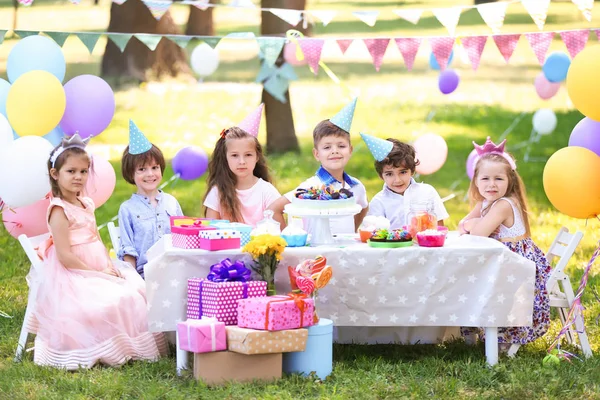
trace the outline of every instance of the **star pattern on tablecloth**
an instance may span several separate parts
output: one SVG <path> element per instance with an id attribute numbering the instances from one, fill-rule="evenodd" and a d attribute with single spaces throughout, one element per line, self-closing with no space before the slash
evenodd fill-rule
<path id="1" fill-rule="evenodd" d="M 384 266 L 387 264 L 387 260 L 384 258 L 379 258 L 378 260 L 378 264 L 383 267 Z"/>
<path id="2" fill-rule="evenodd" d="M 519 294 L 517 297 L 516 295 L 516 299 L 518 303 L 523 304 L 525 300 L 524 296 Z"/>
<path id="3" fill-rule="evenodd" d="M 343 295 L 339 296 L 339 299 L 341 303 L 346 304 L 347 300 L 347 299 L 346 295 Z"/>
<path id="4" fill-rule="evenodd" d="M 455 283 L 457 281 L 457 277 L 456 279 L 455 275 L 451 275 L 448 279 L 448 282 L 451 283 Z"/>
<path id="5" fill-rule="evenodd" d="M 385 304 L 387 303 L 387 299 L 385 295 L 381 295 L 380 297 L 379 295 L 379 303 L 381 304 Z"/>
<path id="6" fill-rule="evenodd" d="M 352 286 L 356 286 L 356 279 L 355 277 L 351 277 L 348 281 L 348 284 Z"/>
<path id="7" fill-rule="evenodd" d="M 446 263 L 446 258 L 443 256 L 438 257 L 438 261 L 437 259 L 438 264 L 443 265 Z"/>
<path id="8" fill-rule="evenodd" d="M 477 319 L 475 315 L 474 314 L 470 314 L 469 316 L 469 320 L 471 323 L 475 323 Z"/>
<path id="9" fill-rule="evenodd" d="M 512 274 L 511 274 L 507 276 L 507 282 L 510 283 L 514 283 L 515 281 L 515 276 Z"/>
<path id="10" fill-rule="evenodd" d="M 477 279 L 477 277 L 473 274 L 472 274 L 468 276 L 468 282 L 471 283 L 475 283 Z"/>
<path id="11" fill-rule="evenodd" d="M 340 258 L 338 262 L 339 265 L 343 267 L 346 267 L 348 263 L 348 261 L 343 258 Z"/>
<path id="12" fill-rule="evenodd" d="M 409 321 L 412 323 L 416 323 L 418 321 L 419 317 L 415 316 L 417 315 L 413 313 L 409 318 Z"/>
<path id="13" fill-rule="evenodd" d="M 407 262 L 406 258 L 402 257 L 400 258 L 398 258 L 397 263 L 398 261 L 398 265 L 402 266 L 406 264 Z"/>
<path id="14" fill-rule="evenodd" d="M 502 264 L 503 263 L 506 261 L 506 258 L 504 253 L 501 253 L 498 257 L 498 263 Z"/>
<path id="15" fill-rule="evenodd" d="M 490 283 L 495 283 L 496 281 L 496 276 L 492 275 L 489 275 L 487 280 L 489 284 Z"/>
<path id="16" fill-rule="evenodd" d="M 428 276 L 428 283 L 431 284 L 435 284 L 437 282 L 437 278 L 435 276 L 431 275 L 432 276 Z"/>
<path id="17" fill-rule="evenodd" d="M 149 283 L 152 290 L 157 291 L 160 286 L 160 284 L 159 283 L 155 281 L 150 281 L 152 282 L 147 282 Z"/>
<path id="18" fill-rule="evenodd" d="M 166 299 L 167 300 L 163 300 L 162 304 L 163 308 L 170 308 L 171 304 L 172 304 L 170 300 Z"/>
<path id="19" fill-rule="evenodd" d="M 502 294 L 501 294 L 497 296 L 497 302 L 501 304 L 504 304 L 505 298 L 506 297 Z"/>
<path id="20" fill-rule="evenodd" d="M 418 302 L 424 304 L 426 303 L 427 299 L 427 297 L 423 295 L 421 295 L 420 297 L 419 295 L 419 299 Z"/>
<path id="21" fill-rule="evenodd" d="M 358 265 L 363 266 L 365 266 L 367 264 L 367 260 L 364 258 L 362 257 L 357 260 L 358 264 Z"/>
<path id="22" fill-rule="evenodd" d="M 336 313 L 334 313 L 329 315 L 329 319 L 331 319 L 335 325 L 335 323 L 336 323 L 338 319 L 338 314 Z"/>
<path id="23" fill-rule="evenodd" d="M 446 302 L 447 298 L 444 294 L 438 296 L 438 302 L 444 304 Z"/>
<path id="24" fill-rule="evenodd" d="M 378 319 L 377 315 L 376 314 L 372 314 L 371 316 L 370 314 L 369 320 L 374 323 L 376 323 Z"/>
<path id="25" fill-rule="evenodd" d="M 319 302 L 322 303 L 326 303 L 328 302 L 328 298 L 327 295 L 323 294 L 320 294 L 318 297 Z"/>
<path id="26" fill-rule="evenodd" d="M 388 283 L 391 285 L 396 285 L 396 283 L 397 281 L 395 276 L 392 276 L 388 278 Z"/>
<path id="27" fill-rule="evenodd" d="M 483 295 L 479 295 L 478 300 L 479 303 L 484 304 L 486 301 L 486 296 L 482 294 Z"/>
<path id="28" fill-rule="evenodd" d="M 485 254 L 484 256 L 483 254 L 478 257 L 478 262 L 481 264 L 485 263 L 486 259 Z"/>
<path id="29" fill-rule="evenodd" d="M 397 314 L 391 314 L 389 318 L 389 322 L 396 324 L 395 323 L 397 322 L 398 318 L 396 315 Z"/>
<path id="30" fill-rule="evenodd" d="M 449 321 L 452 322 L 456 322 L 457 320 L 457 316 L 455 314 L 451 314 L 450 316 L 449 314 Z"/>
<path id="31" fill-rule="evenodd" d="M 515 316 L 512 314 L 508 314 L 507 316 L 507 320 L 510 324 L 511 323 L 515 320 Z"/>
<path id="32" fill-rule="evenodd" d="M 493 315 L 489 315 L 487 321 L 489 323 L 493 323 L 491 324 L 495 323 L 496 319 L 496 317 L 492 314 Z"/>
<path id="33" fill-rule="evenodd" d="M 358 318 L 356 314 L 355 313 L 351 313 L 349 316 L 349 318 L 352 323 L 356 323 L 358 320 Z"/>
<path id="34" fill-rule="evenodd" d="M 417 282 L 417 278 L 413 275 L 408 277 L 408 282 L 411 284 L 415 284 Z"/>
<path id="35" fill-rule="evenodd" d="M 466 263 L 466 258 L 464 256 L 460 256 L 459 258 L 458 256 L 458 264 L 463 265 Z"/>
<path id="36" fill-rule="evenodd" d="M 377 283 L 377 278 L 373 276 L 368 279 L 370 285 L 376 285 Z"/>
<path id="37" fill-rule="evenodd" d="M 459 302 L 465 304 L 468 299 L 468 298 L 465 294 L 461 294 L 460 296 L 459 294 L 458 300 Z"/>
<path id="38" fill-rule="evenodd" d="M 407 300 L 407 297 L 403 295 L 402 295 L 398 297 L 398 302 L 402 304 L 405 304 Z"/>
<path id="39" fill-rule="evenodd" d="M 368 298 L 364 296 L 360 296 L 358 300 L 359 300 L 359 303 L 364 305 L 365 303 L 366 305 Z"/>
<path id="40" fill-rule="evenodd" d="M 336 278 L 334 277 L 332 277 L 329 282 L 330 285 L 335 286 L 337 282 Z"/>
<path id="41" fill-rule="evenodd" d="M 170 286 L 173 287 L 177 288 L 179 286 L 180 282 L 176 279 L 172 279 L 170 282 Z"/>
<path id="42" fill-rule="evenodd" d="M 424 256 L 420 256 L 418 259 L 419 266 L 420 265 L 424 265 L 426 264 L 427 260 Z"/>
<path id="43" fill-rule="evenodd" d="M 429 321 L 434 323 L 437 322 L 438 318 L 436 314 L 434 313 L 435 314 L 431 314 L 427 317 L 429 317 Z"/>

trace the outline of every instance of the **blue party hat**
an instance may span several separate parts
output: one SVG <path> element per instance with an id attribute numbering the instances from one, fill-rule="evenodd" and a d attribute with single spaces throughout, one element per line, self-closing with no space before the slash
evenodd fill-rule
<path id="1" fill-rule="evenodd" d="M 355 98 L 349 103 L 340 111 L 332 118 L 331 117 L 330 122 L 349 133 L 351 128 L 353 118 L 357 100 L 357 98 Z"/>
<path id="2" fill-rule="evenodd" d="M 388 156 L 391 151 L 393 147 L 393 143 L 387 140 L 381 139 L 365 133 L 359 133 L 364 141 L 372 154 L 377 161 L 382 161 Z"/>
<path id="3" fill-rule="evenodd" d="M 152 148 L 152 144 L 144 135 L 130 118 L 129 125 L 129 153 L 133 155 L 137 154 L 141 154 L 148 151 Z"/>

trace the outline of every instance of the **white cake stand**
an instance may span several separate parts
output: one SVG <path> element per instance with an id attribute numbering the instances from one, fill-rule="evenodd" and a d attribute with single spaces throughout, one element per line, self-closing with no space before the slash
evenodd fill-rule
<path id="1" fill-rule="evenodd" d="M 337 210 L 335 209 L 308 209 L 295 207 L 293 203 L 292 203 L 285 206 L 284 212 L 291 217 L 298 217 L 310 219 L 312 229 L 310 242 L 311 246 L 330 245 L 335 244 L 335 240 L 332 235 L 330 227 L 330 218 L 349 216 L 357 215 L 362 210 L 361 206 L 357 204 Z"/>

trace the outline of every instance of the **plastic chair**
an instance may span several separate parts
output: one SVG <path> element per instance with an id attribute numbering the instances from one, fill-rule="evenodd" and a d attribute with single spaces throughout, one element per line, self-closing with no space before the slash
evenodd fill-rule
<path id="1" fill-rule="evenodd" d="M 14 362 L 20 362 L 24 353 L 29 333 L 26 328 L 26 324 L 33 312 L 38 286 L 38 281 L 35 277 L 41 273 L 41 269 L 43 265 L 42 261 L 39 257 L 36 250 L 39 245 L 50 237 L 50 233 L 44 234 L 30 238 L 23 234 L 17 238 L 31 263 L 30 272 L 34 278 L 29 283 L 29 288 L 28 301 L 24 318 L 15 355 Z"/>
<path id="2" fill-rule="evenodd" d="M 546 256 L 551 265 L 555 259 L 558 260 L 555 267 L 551 273 L 546 284 L 550 299 L 550 307 L 557 308 L 560 319 L 564 327 L 570 309 L 573 303 L 575 296 L 573 288 L 569 277 L 564 271 L 576 249 L 583 237 L 583 233 L 578 231 L 574 233 L 569 233 L 568 228 L 562 227 L 550 247 Z M 576 332 L 580 342 L 579 346 L 586 357 L 591 357 L 592 353 L 582 317 L 578 315 L 575 320 L 575 327 L 577 332 L 571 327 L 566 333 L 567 341 L 571 344 L 575 342 L 575 332 Z M 520 345 L 514 343 L 509 349 L 508 356 L 513 357 L 519 349 Z"/>
<path id="3" fill-rule="evenodd" d="M 120 246 L 120 231 L 118 227 L 113 223 L 115 222 L 108 222 L 107 226 L 112 246 L 116 254 L 119 250 Z"/>

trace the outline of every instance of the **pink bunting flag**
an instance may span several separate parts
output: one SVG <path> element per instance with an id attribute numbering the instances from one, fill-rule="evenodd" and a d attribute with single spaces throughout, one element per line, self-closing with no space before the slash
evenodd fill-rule
<path id="1" fill-rule="evenodd" d="M 264 103 L 261 103 L 255 110 L 245 117 L 243 121 L 238 124 L 238 127 L 244 130 L 254 137 L 257 137 L 259 132 L 259 128 L 262 116 L 263 109 L 264 107 Z"/>
<path id="2" fill-rule="evenodd" d="M 411 71 L 413 67 L 415 58 L 421 43 L 421 38 L 395 38 L 395 41 L 400 52 L 401 53 L 408 71 Z"/>
<path id="3" fill-rule="evenodd" d="M 455 39 L 454 37 L 433 37 L 429 39 L 429 40 L 433 53 L 442 71 L 446 69 L 450 55 L 452 52 Z"/>
<path id="4" fill-rule="evenodd" d="M 499 51 L 505 60 L 507 65 L 516 47 L 521 36 L 521 34 L 506 34 L 504 35 L 492 35 L 493 39 Z"/>
<path id="5" fill-rule="evenodd" d="M 560 35 L 572 58 L 574 58 L 578 53 L 584 49 L 588 40 L 589 34 L 589 30 L 575 30 L 573 31 L 568 31 L 560 32 Z"/>
<path id="6" fill-rule="evenodd" d="M 346 51 L 353 41 L 353 39 L 338 39 L 336 41 L 343 55 Z"/>
<path id="7" fill-rule="evenodd" d="M 377 72 L 379 72 L 383 59 L 385 53 L 389 43 L 390 39 L 362 39 L 372 57 L 374 66 Z"/>
<path id="8" fill-rule="evenodd" d="M 324 40 L 322 39 L 309 38 L 299 39 L 300 47 L 311 69 L 316 76 L 318 73 L 319 67 L 319 63 L 321 56 L 322 49 L 324 44 Z"/>
<path id="9" fill-rule="evenodd" d="M 541 66 L 544 64 L 546 54 L 548 50 L 554 36 L 555 32 L 541 32 L 537 33 L 526 33 L 525 35 Z"/>
<path id="10" fill-rule="evenodd" d="M 482 53 L 487 42 L 488 36 L 471 36 L 469 37 L 465 37 L 461 39 L 463 46 L 466 51 L 472 66 L 473 70 L 477 70 L 478 66 L 479 66 Z"/>

